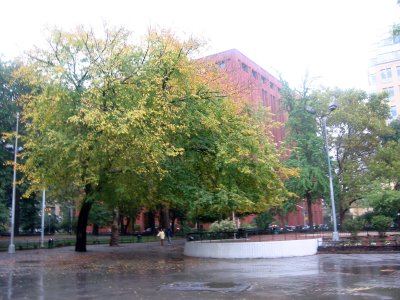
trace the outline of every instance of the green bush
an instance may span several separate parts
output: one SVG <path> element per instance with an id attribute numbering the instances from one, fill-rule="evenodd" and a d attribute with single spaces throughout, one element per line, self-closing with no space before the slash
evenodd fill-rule
<path id="1" fill-rule="evenodd" d="M 252 223 L 248 223 L 250 224 L 240 224 L 240 228 L 243 229 L 253 229 L 257 228 L 256 224 Z"/>
<path id="2" fill-rule="evenodd" d="M 216 221 L 210 225 L 210 226 L 208 229 L 209 232 L 221 232 L 232 231 L 236 229 L 235 223 L 233 221 L 229 220 L 223 220 L 219 221 Z"/>
<path id="3" fill-rule="evenodd" d="M 264 230 L 268 229 L 269 225 L 274 221 L 274 219 L 273 215 L 269 212 L 263 212 L 257 216 L 255 220 L 257 227 Z"/>
<path id="4" fill-rule="evenodd" d="M 381 237 L 385 236 L 386 233 L 389 229 L 393 222 L 392 218 L 382 215 L 377 215 L 372 218 L 372 225 L 374 229 L 378 231 L 378 232 Z"/>
<path id="5" fill-rule="evenodd" d="M 363 228 L 364 224 L 364 221 L 359 219 L 349 219 L 344 222 L 344 229 L 349 232 L 350 232 L 352 237 L 356 237 L 359 231 Z"/>

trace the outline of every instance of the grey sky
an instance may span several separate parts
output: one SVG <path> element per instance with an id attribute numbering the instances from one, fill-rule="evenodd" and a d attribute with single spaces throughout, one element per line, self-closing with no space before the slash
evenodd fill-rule
<path id="1" fill-rule="evenodd" d="M 0 51 L 6 58 L 12 58 L 35 45 L 43 44 L 45 36 L 45 27 L 57 26 L 68 30 L 79 24 L 100 28 L 104 22 L 114 26 L 123 26 L 140 36 L 144 34 L 149 26 L 168 28 L 182 36 L 192 35 L 207 40 L 209 45 L 203 51 L 204 55 L 235 48 L 269 71 L 275 74 L 279 73 L 294 86 L 298 85 L 307 71 L 313 77 L 321 77 L 317 82 L 326 86 L 353 87 L 367 89 L 367 74 L 371 45 L 379 39 L 379 35 L 386 32 L 395 21 L 400 19 L 400 9 L 394 0 L 249 0 L 245 1 L 233 0 L 146 0 L 115 0 L 111 1 L 101 0 L 35 0 L 7 0 L 1 2 L 0 34 L 1 38 Z"/>

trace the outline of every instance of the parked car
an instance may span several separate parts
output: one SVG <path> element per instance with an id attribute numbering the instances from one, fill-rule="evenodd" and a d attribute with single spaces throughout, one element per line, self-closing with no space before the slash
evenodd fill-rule
<path id="1" fill-rule="evenodd" d="M 284 231 L 288 232 L 292 232 L 296 231 L 296 226 L 285 225 Z"/>

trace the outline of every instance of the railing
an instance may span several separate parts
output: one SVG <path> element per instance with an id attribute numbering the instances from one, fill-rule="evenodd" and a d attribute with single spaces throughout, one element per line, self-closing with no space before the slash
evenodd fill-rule
<path id="1" fill-rule="evenodd" d="M 44 248 L 53 248 L 58 247 L 71 246 L 75 245 L 76 239 L 75 237 L 63 237 L 51 236 L 44 241 Z M 41 249 L 41 243 L 40 239 L 31 239 L 27 238 L 23 239 L 18 239 L 18 238 L 14 240 L 15 250 L 24 250 Z M 128 235 L 121 235 L 119 239 L 119 243 L 136 243 L 145 242 L 156 241 L 159 239 L 155 236 Z M 108 244 L 110 240 L 110 235 L 103 235 L 101 236 L 88 236 L 87 241 L 87 245 L 104 244 Z M 10 241 L 8 240 L 0 240 L 0 251 L 7 251 Z"/>
<path id="2" fill-rule="evenodd" d="M 324 240 L 321 242 L 319 242 L 318 249 L 319 252 L 331 252 L 362 251 L 400 251 L 400 240 L 398 236 L 394 237 L 389 236 L 385 238 L 373 237 L 357 237 L 338 241 Z"/>
<path id="3" fill-rule="evenodd" d="M 322 231 L 286 231 L 272 230 L 250 229 L 238 229 L 240 230 L 231 231 L 215 232 L 201 231 L 191 232 L 186 234 L 186 240 L 190 242 L 192 241 L 209 242 L 215 242 L 233 240 L 237 242 L 244 241 L 250 242 L 271 241 L 294 240 L 301 239 L 324 238 L 328 238 L 332 236 L 332 232 Z"/>
<path id="4" fill-rule="evenodd" d="M 239 229 L 239 230 L 219 232 L 197 231 L 191 232 L 186 234 L 186 240 L 190 242 L 192 241 L 209 242 L 231 241 L 240 242 L 244 242 L 277 241 L 288 240 L 309 239 L 322 238 L 324 242 L 330 243 L 328 242 L 332 240 L 332 232 L 328 231 L 303 230 L 301 231 L 270 230 L 252 229 Z M 374 239 L 378 241 L 378 233 L 374 231 L 363 231 L 358 234 L 359 239 Z M 345 243 L 352 239 L 351 233 L 345 232 L 340 232 L 339 237 L 341 241 L 338 243 Z M 391 232 L 387 235 L 398 235 L 398 233 Z"/>

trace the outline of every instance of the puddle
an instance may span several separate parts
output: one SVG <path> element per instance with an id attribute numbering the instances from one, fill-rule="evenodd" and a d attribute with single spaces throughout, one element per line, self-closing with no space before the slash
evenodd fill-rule
<path id="1" fill-rule="evenodd" d="M 248 290 L 252 286 L 247 283 L 223 282 L 174 282 L 176 283 L 167 284 L 160 287 L 161 290 L 189 291 L 208 291 L 229 292 L 240 292 Z"/>
<path id="2" fill-rule="evenodd" d="M 38 264 L 42 262 L 38 260 L 24 260 L 22 261 L 18 261 L 19 264 Z"/>
<path id="3" fill-rule="evenodd" d="M 209 283 L 206 283 L 206 285 L 208 288 L 217 289 L 221 289 L 232 288 L 236 286 L 236 284 L 232 282 L 213 282 Z"/>
<path id="4" fill-rule="evenodd" d="M 343 273 L 358 275 L 390 275 L 394 273 L 399 273 L 400 271 L 400 266 L 356 266 L 352 267 L 347 267 L 343 268 Z"/>

